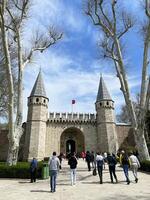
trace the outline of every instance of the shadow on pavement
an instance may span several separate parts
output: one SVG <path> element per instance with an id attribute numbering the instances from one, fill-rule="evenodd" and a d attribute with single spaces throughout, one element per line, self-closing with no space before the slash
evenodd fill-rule
<path id="1" fill-rule="evenodd" d="M 50 191 L 46 190 L 30 190 L 30 192 L 35 192 L 46 193 L 50 193 Z"/>
<path id="2" fill-rule="evenodd" d="M 71 185 L 71 183 L 57 183 L 57 185 Z"/>
<path id="3" fill-rule="evenodd" d="M 29 181 L 19 181 L 18 183 L 22 184 L 29 183 L 31 182 Z"/>

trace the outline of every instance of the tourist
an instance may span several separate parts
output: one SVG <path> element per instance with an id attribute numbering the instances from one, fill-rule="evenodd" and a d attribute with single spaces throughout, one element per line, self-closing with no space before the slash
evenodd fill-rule
<path id="1" fill-rule="evenodd" d="M 120 158 L 120 162 L 123 168 L 123 169 L 126 179 L 127 184 L 130 184 L 129 173 L 128 172 L 130 165 L 129 159 L 127 153 L 126 155 L 125 151 L 122 151 L 121 154 Z"/>
<path id="2" fill-rule="evenodd" d="M 31 183 L 36 182 L 36 178 L 37 168 L 38 163 L 36 159 L 37 158 L 33 158 L 30 164 L 30 174 L 31 180 L 30 181 Z"/>
<path id="3" fill-rule="evenodd" d="M 71 156 L 68 161 L 68 165 L 70 165 L 70 170 L 71 184 L 72 186 L 76 184 L 76 169 L 78 162 L 77 163 L 77 158 L 75 157 L 75 153 L 71 153 Z"/>
<path id="4" fill-rule="evenodd" d="M 61 154 L 58 156 L 60 164 L 59 166 L 60 170 L 62 167 L 61 163 L 62 165 L 63 153 L 59 153 Z"/>
<path id="5" fill-rule="evenodd" d="M 104 168 L 102 169 L 105 169 L 105 163 L 107 163 L 107 152 L 105 152 L 103 153 L 104 161 Z"/>
<path id="6" fill-rule="evenodd" d="M 90 166 L 91 159 L 91 155 L 89 151 L 86 152 L 86 157 L 85 158 L 87 163 L 88 169 L 88 171 L 91 171 L 91 164 Z"/>
<path id="7" fill-rule="evenodd" d="M 56 156 L 56 152 L 53 152 L 52 158 L 49 158 L 49 163 L 48 161 L 49 167 L 50 181 L 51 192 L 56 192 L 56 180 L 59 169 L 60 162 L 59 161 L 58 157 Z"/>
<path id="8" fill-rule="evenodd" d="M 91 153 L 91 158 L 92 168 L 96 167 L 95 166 L 95 158 L 93 150 Z"/>
<path id="9" fill-rule="evenodd" d="M 131 170 L 132 171 L 135 178 L 135 182 L 137 183 L 138 182 L 137 173 L 139 167 L 140 169 L 140 163 L 137 157 L 131 152 L 129 157 Z"/>
<path id="10" fill-rule="evenodd" d="M 84 160 L 86 156 L 86 154 L 83 150 L 81 153 L 81 158 Z"/>
<path id="11" fill-rule="evenodd" d="M 104 158 L 98 151 L 96 158 L 97 168 L 100 180 L 100 184 L 104 183 L 103 182 L 103 168 L 104 162 Z"/>
<path id="12" fill-rule="evenodd" d="M 111 156 L 109 152 L 107 155 L 107 164 L 108 162 L 110 176 L 111 182 L 111 183 L 115 182 L 113 180 L 113 175 L 116 181 L 116 184 L 118 182 L 117 177 L 115 172 L 116 168 L 117 161 L 115 155 L 112 154 Z"/>

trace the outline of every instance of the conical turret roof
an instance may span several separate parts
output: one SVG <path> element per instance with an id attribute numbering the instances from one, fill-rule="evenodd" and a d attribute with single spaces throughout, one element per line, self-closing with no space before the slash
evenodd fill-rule
<path id="1" fill-rule="evenodd" d="M 40 96 L 47 97 L 46 94 L 43 80 L 41 70 L 40 71 L 38 75 L 33 88 L 31 92 L 30 96 Z"/>
<path id="2" fill-rule="evenodd" d="M 103 100 L 112 100 L 112 99 L 108 91 L 104 81 L 102 77 L 101 75 L 100 80 L 98 91 L 97 98 L 97 102 Z"/>

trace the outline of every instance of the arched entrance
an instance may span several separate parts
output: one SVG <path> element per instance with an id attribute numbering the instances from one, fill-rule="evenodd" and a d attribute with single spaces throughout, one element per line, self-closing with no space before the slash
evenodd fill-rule
<path id="1" fill-rule="evenodd" d="M 80 153 L 85 150 L 85 145 L 83 132 L 79 129 L 75 127 L 71 127 L 69 128 L 68 128 L 62 132 L 60 139 L 60 152 L 65 153 L 67 155 L 69 153 L 73 152 Z"/>

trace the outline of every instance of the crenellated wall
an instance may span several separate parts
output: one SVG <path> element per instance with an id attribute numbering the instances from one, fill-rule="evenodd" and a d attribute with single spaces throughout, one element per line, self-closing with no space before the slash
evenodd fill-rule
<path id="1" fill-rule="evenodd" d="M 96 120 L 96 114 L 90 113 L 59 113 L 61 112 L 57 113 L 51 112 L 50 111 L 48 120 L 51 121 L 62 121 L 69 122 L 73 121 L 88 122 L 95 122 Z"/>

